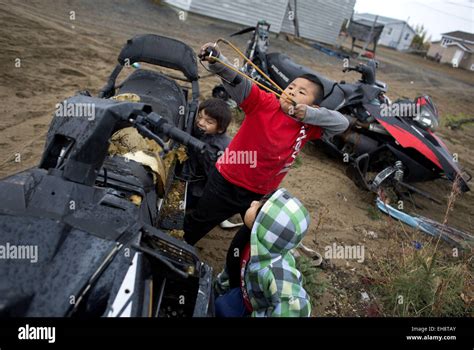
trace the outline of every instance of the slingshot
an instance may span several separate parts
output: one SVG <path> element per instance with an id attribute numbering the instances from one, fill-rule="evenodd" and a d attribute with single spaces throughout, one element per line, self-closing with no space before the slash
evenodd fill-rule
<path id="1" fill-rule="evenodd" d="M 279 93 L 250 77 L 233 66 L 221 60 L 217 57 L 213 55 L 214 51 L 209 48 L 206 51 L 208 57 L 212 58 L 212 60 L 216 61 L 235 72 L 246 79 L 248 79 L 262 88 L 272 93 L 280 98 L 282 98 L 289 102 L 292 106 L 296 106 L 297 103 L 276 83 L 267 75 L 256 65 L 249 59 L 235 46 L 227 40 L 222 38 L 220 38 L 214 43 L 214 47 L 220 42 L 228 45 L 240 56 L 249 64 L 254 68 L 266 79 L 277 89 L 280 93 Z M 205 57 L 202 55 L 197 56 L 202 60 Z M 206 71 L 208 69 L 205 67 Z"/>

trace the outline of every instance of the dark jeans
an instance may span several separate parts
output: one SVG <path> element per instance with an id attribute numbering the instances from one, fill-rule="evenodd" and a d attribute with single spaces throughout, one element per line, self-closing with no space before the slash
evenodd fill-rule
<path id="1" fill-rule="evenodd" d="M 215 305 L 215 311 L 216 317 L 243 317 L 248 315 L 249 313 L 246 308 L 243 298 L 242 292 L 240 288 L 233 288 L 223 295 L 216 298 Z"/>
<path id="2" fill-rule="evenodd" d="M 206 235 L 212 229 L 221 222 L 238 213 L 243 217 L 246 211 L 250 206 L 251 202 L 255 200 L 260 200 L 264 195 L 255 193 L 233 184 L 229 182 L 213 167 L 211 171 L 202 196 L 199 200 L 195 209 L 186 214 L 184 222 L 184 238 L 187 243 L 193 245 Z M 246 229 L 244 224 L 241 230 Z"/>
<path id="3" fill-rule="evenodd" d="M 194 195 L 190 192 L 187 193 L 186 204 L 186 211 L 189 211 L 194 210 L 195 206 L 196 207 L 200 197 Z"/>

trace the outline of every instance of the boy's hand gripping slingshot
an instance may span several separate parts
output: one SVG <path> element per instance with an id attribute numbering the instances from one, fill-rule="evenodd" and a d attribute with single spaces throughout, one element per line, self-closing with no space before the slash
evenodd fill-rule
<path id="1" fill-rule="evenodd" d="M 280 87 L 270 78 L 256 65 L 249 59 L 235 46 L 231 43 L 225 39 L 220 38 L 215 42 L 213 47 L 207 47 L 204 54 L 199 54 L 198 56 L 201 61 L 205 60 L 207 57 L 210 62 L 218 62 L 228 68 L 235 72 L 244 78 L 249 80 L 268 91 L 274 94 L 280 98 L 282 98 L 289 102 L 291 105 L 296 106 L 296 102 L 289 96 L 284 91 L 281 87 Z M 223 61 L 218 58 L 218 53 L 212 48 L 215 48 L 219 42 L 226 44 L 230 47 L 249 64 L 254 68 L 266 79 L 281 93 L 276 92 L 270 88 L 255 80 L 245 74 L 233 66 Z"/>

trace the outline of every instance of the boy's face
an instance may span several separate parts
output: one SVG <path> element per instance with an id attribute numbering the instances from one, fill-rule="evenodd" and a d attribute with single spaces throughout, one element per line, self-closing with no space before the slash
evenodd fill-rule
<path id="1" fill-rule="evenodd" d="M 252 201 L 244 216 L 244 222 L 246 226 L 250 229 L 251 229 L 255 221 L 258 209 L 263 205 L 261 202 L 257 201 Z"/>
<path id="2" fill-rule="evenodd" d="M 314 101 L 317 95 L 319 87 L 315 84 L 307 79 L 301 78 L 296 78 L 290 83 L 284 91 L 289 96 L 298 104 L 303 104 L 311 106 L 314 106 Z M 292 105 L 285 99 L 283 95 L 280 99 L 280 106 L 284 113 L 290 114 Z"/>
<path id="3" fill-rule="evenodd" d="M 195 122 L 196 126 L 204 132 L 204 134 L 213 135 L 221 132 L 218 128 L 218 126 L 217 121 L 213 118 L 207 115 L 204 109 L 198 113 L 198 114 L 195 120 Z"/>

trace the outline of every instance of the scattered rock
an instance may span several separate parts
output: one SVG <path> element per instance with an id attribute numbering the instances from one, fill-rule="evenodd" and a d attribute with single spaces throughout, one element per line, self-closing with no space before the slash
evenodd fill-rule
<path id="1" fill-rule="evenodd" d="M 343 194 L 339 192 L 336 193 L 336 194 L 338 198 L 343 200 L 343 201 L 347 202 L 347 199 L 344 194 Z"/>
<path id="2" fill-rule="evenodd" d="M 370 301 L 370 298 L 367 292 L 363 291 L 365 292 L 361 292 L 361 301 L 366 302 Z"/>
<path id="3" fill-rule="evenodd" d="M 376 232 L 372 231 L 368 231 L 364 229 L 363 232 L 364 236 L 366 236 L 372 239 L 374 239 L 378 238 L 378 234 Z"/>

